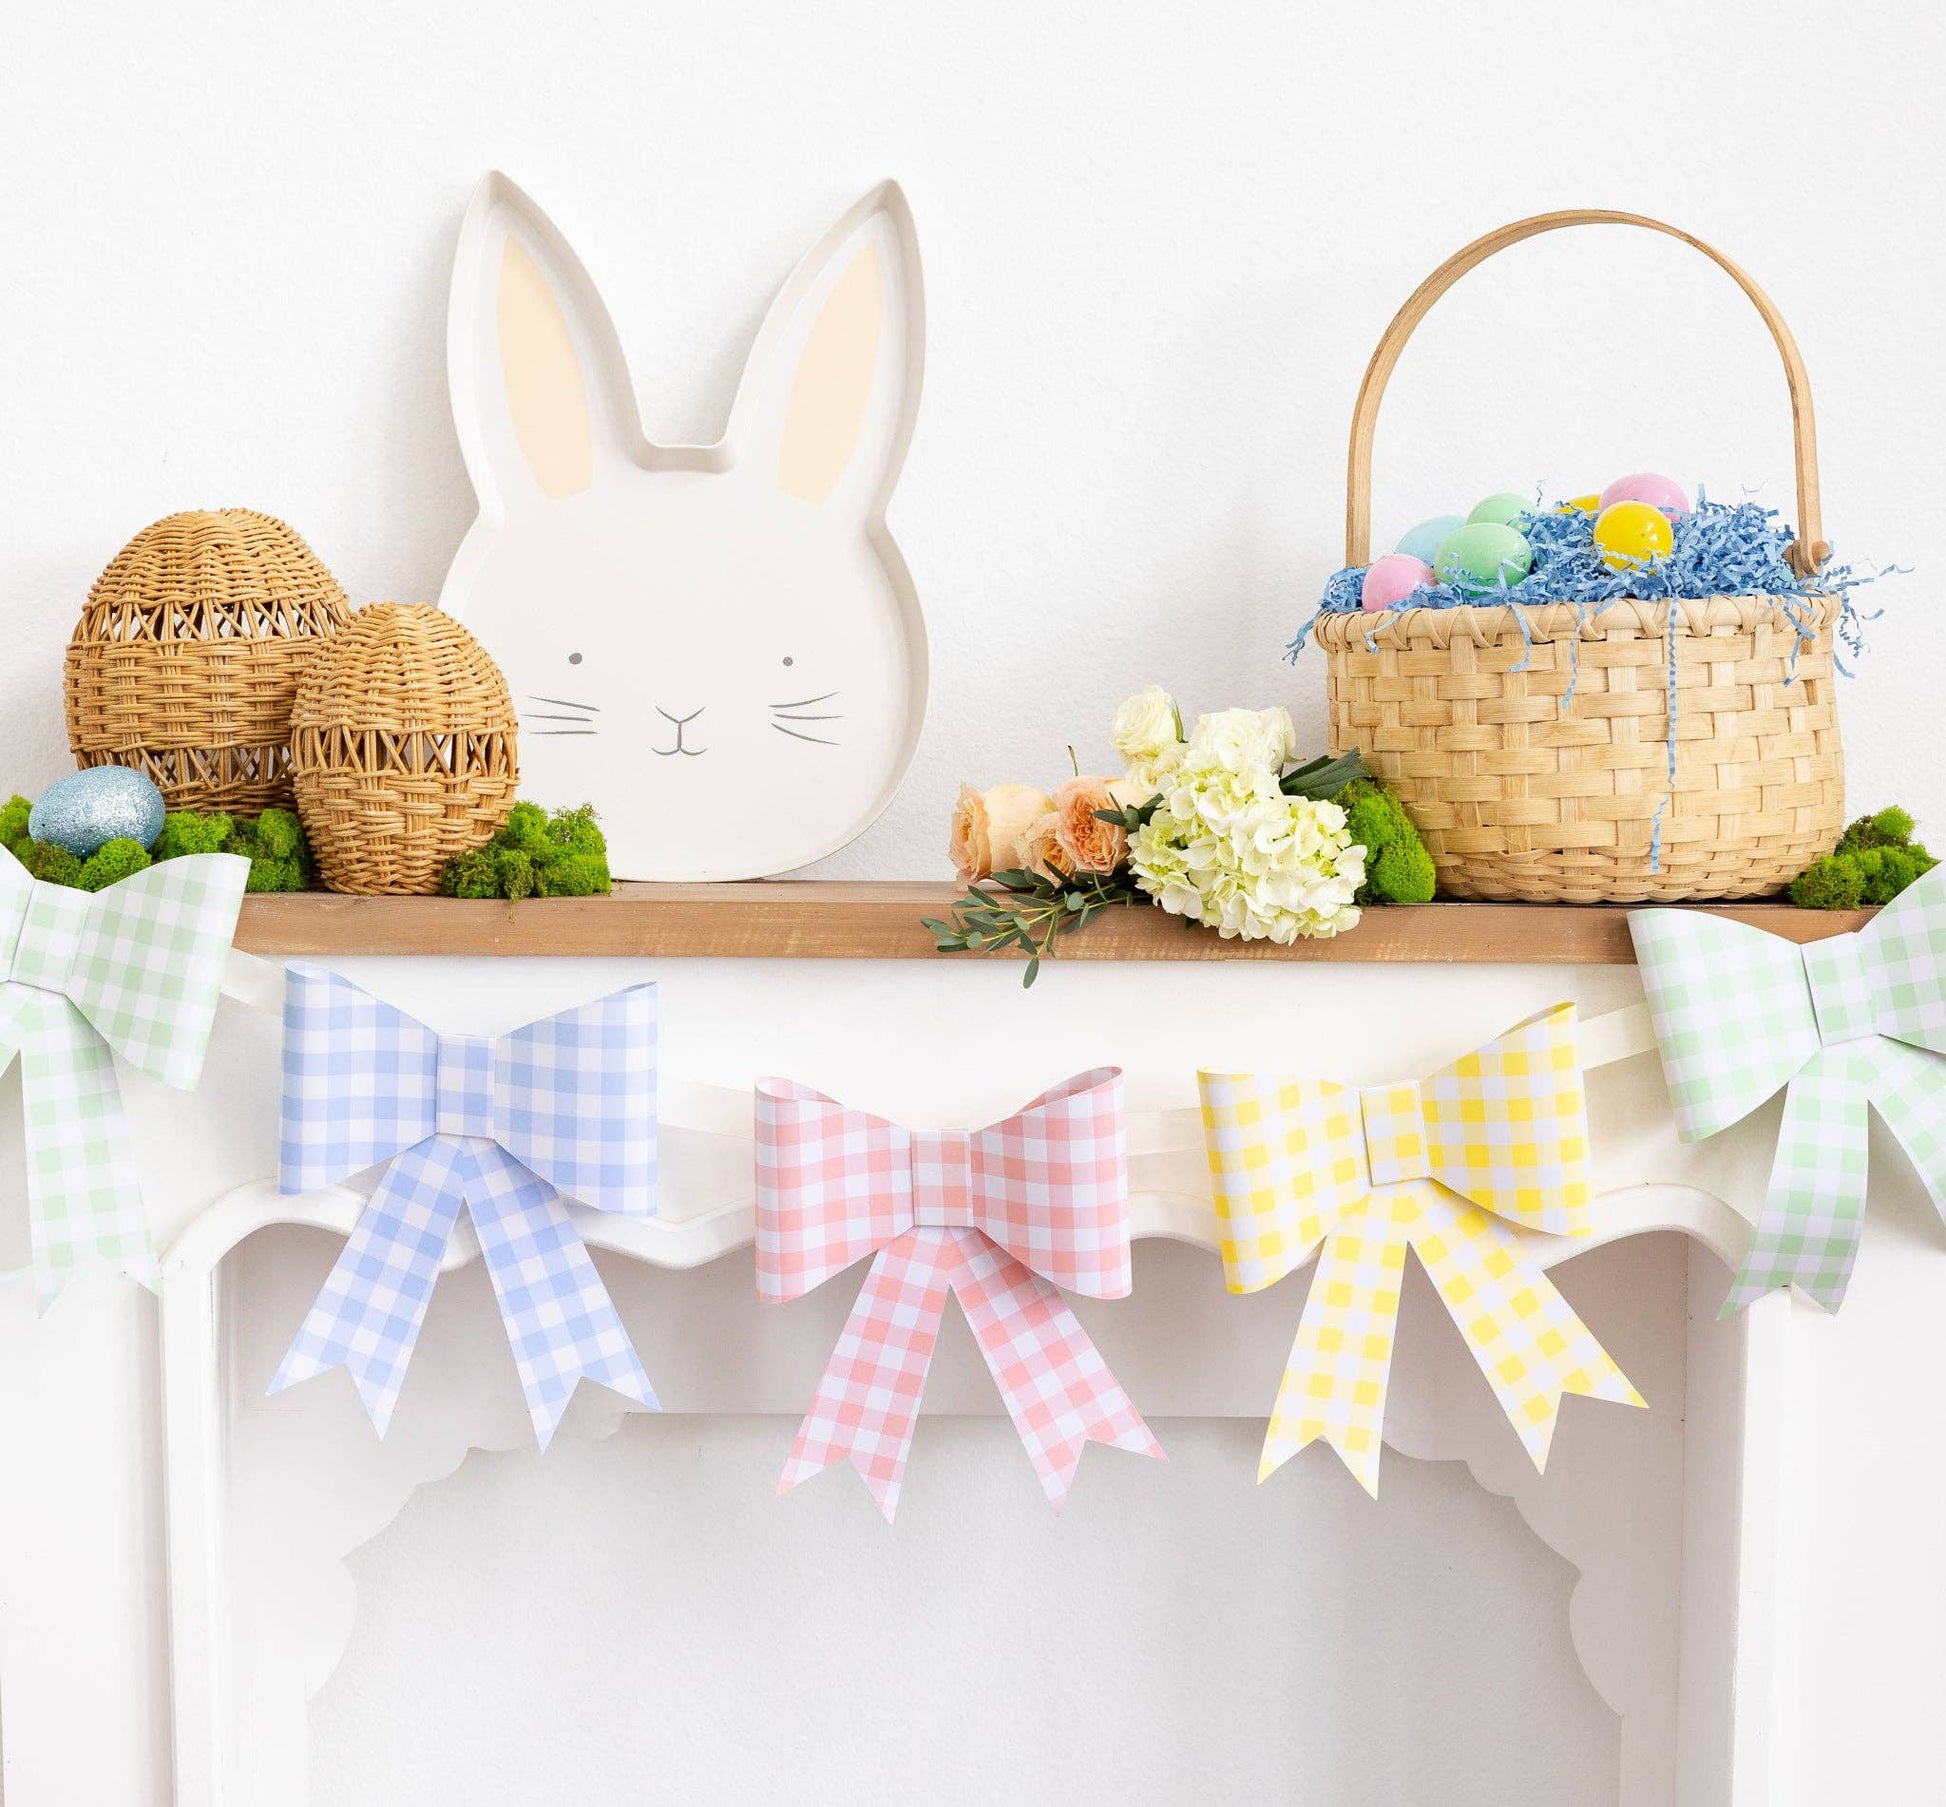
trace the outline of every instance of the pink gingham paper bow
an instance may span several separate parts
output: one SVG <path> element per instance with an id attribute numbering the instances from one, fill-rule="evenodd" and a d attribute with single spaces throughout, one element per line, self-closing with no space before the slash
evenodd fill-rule
<path id="1" fill-rule="evenodd" d="M 1160 1458 L 1159 1446 L 1055 1286 L 1098 1298 L 1124 1298 L 1132 1285 L 1120 1071 L 1103 1067 L 1068 1080 L 1001 1122 L 973 1131 L 910 1131 L 785 1079 L 762 1079 L 756 1087 L 756 1271 L 760 1299 L 775 1303 L 797 1298 L 869 1253 L 876 1256 L 799 1433 L 778 1488 L 781 1493 L 842 1460 L 851 1461 L 889 1521 L 896 1509 L 918 1407 L 950 1287 L 957 1296 L 1050 1502 L 1061 1504 L 1089 1440 Z"/>

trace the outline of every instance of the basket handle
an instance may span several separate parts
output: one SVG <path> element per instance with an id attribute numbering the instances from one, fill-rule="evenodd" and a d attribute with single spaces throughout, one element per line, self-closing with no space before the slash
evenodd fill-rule
<path id="1" fill-rule="evenodd" d="M 1665 234 L 1693 247 L 1723 269 L 1750 299 L 1768 327 L 1785 367 L 1793 415 L 1799 536 L 1786 551 L 1787 560 L 1800 575 L 1811 576 L 1830 552 L 1821 536 L 1815 421 L 1808 375 L 1791 332 L 1774 304 L 1741 268 L 1710 245 L 1683 230 L 1649 217 L 1619 211 L 1574 209 L 1542 214 L 1508 224 L 1475 240 L 1442 263 L 1409 297 L 1386 329 L 1366 369 L 1354 409 L 1349 447 L 1346 522 L 1346 564 L 1351 567 L 1369 563 L 1371 462 L 1377 417 L 1385 388 L 1408 339 L 1436 302 L 1466 273 L 1496 253 L 1526 239 L 1565 227 L 1601 224 L 1630 225 Z"/>

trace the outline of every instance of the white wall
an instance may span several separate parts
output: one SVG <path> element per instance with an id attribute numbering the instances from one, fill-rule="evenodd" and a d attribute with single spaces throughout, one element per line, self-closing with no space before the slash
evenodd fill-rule
<path id="1" fill-rule="evenodd" d="M 10 656 L 0 664 L 0 785 L 33 791 L 65 769 L 58 660 L 92 576 L 137 527 L 174 508 L 246 503 L 290 518 L 360 600 L 432 597 L 473 508 L 444 405 L 445 275 L 464 199 L 483 167 L 505 167 L 553 213 L 600 281 L 628 346 L 652 437 L 713 439 L 762 307 L 796 256 L 848 200 L 885 172 L 907 184 L 927 261 L 932 330 L 926 400 L 893 520 L 926 601 L 937 656 L 932 715 L 912 778 L 885 821 L 830 869 L 869 875 L 941 873 L 944 814 L 958 780 L 1061 774 L 1068 740 L 1099 761 L 1107 711 L 1140 681 L 1165 678 L 1196 708 L 1283 698 L 1321 738 L 1321 665 L 1278 655 L 1340 551 L 1343 438 L 1359 370 L 1390 311 L 1440 257 L 1491 224 L 1562 204 L 1630 207 L 1681 222 L 1747 263 L 1796 327 L 1822 407 L 1827 533 L 1846 555 L 1911 564 L 1844 708 L 1856 805 L 1906 800 L 1946 839 L 1946 768 L 1911 747 L 1943 671 L 1929 560 L 1943 521 L 1937 421 L 1946 411 L 1935 302 L 1946 277 L 1946 165 L 1934 101 L 1946 64 L 1938 9 L 1915 4 L 1406 5 L 739 6 L 716 1 L 164 6 L 14 0 L 0 47 L 0 580 Z M 1573 493 L 1642 465 L 1789 505 L 1785 394 L 1761 327 L 1719 274 L 1672 243 L 1602 231 L 1529 244 L 1467 280 L 1404 361 L 1379 445 L 1378 533 L 1509 486 Z"/>

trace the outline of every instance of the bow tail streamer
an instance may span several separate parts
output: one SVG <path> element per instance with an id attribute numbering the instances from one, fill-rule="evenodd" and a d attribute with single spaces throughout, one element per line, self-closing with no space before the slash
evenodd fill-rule
<path id="1" fill-rule="evenodd" d="M 1843 1300 L 1856 1258 L 1866 1201 L 1868 1136 L 1867 1091 L 1876 1068 L 1865 1042 L 1824 1049 L 1789 1085 L 1768 1188 L 1750 1248 L 1719 1314 L 1726 1317 L 1775 1289 L 1796 1284 L 1827 1310 L 1836 1310 Z"/>
<path id="2" fill-rule="evenodd" d="M 1050 1502 L 1058 1508 L 1069 1492 L 1083 1449 L 1090 1440 L 1162 1460 L 1165 1454 L 1059 1291 L 978 1231 L 945 1231 L 950 1242 L 943 1256 L 945 1271 Z"/>
<path id="3" fill-rule="evenodd" d="M 92 1263 L 107 1264 L 152 1289 L 158 1284 L 158 1269 L 114 1059 L 106 1042 L 66 997 L 20 988 L 0 1030 L 0 1051 L 17 1042 L 20 1049 L 31 1241 L 37 1301 L 44 1310 L 72 1274 Z"/>
<path id="4" fill-rule="evenodd" d="M 1376 1498 L 1384 1416 L 1408 1246 L 1414 1249 L 1537 1469 L 1543 1470 L 1564 1394 L 1572 1393 L 1640 1406 L 1645 1401 L 1503 1222 L 1427 1181 L 1392 1189 L 1347 1213 L 1323 1242 L 1295 1342 L 1278 1392 L 1260 1462 L 1260 1481 L 1309 1444 L 1320 1439 L 1335 1449 L 1365 1490 Z"/>
<path id="5" fill-rule="evenodd" d="M 779 1481 L 779 1495 L 836 1463 L 849 1460 L 889 1523 L 896 1512 L 919 1402 L 938 1336 L 947 1293 L 947 1280 L 940 1264 L 945 1231 L 916 1229 L 898 1236 L 877 1253 L 821 1379 Z"/>
<path id="6" fill-rule="evenodd" d="M 340 1365 L 346 1367 L 380 1437 L 386 1432 L 461 1205 L 460 1145 L 451 1138 L 434 1136 L 403 1152 L 388 1167 L 286 1354 L 268 1390 L 272 1394 Z"/>
<path id="7" fill-rule="evenodd" d="M 1573 1394 L 1642 1407 L 1646 1403 L 1537 1263 L 1519 1245 L 1514 1231 L 1498 1218 L 1427 1183 L 1415 1188 L 1409 1201 L 1418 1216 L 1409 1233 L 1414 1248 L 1537 1470 L 1544 1471 L 1563 1395 Z"/>
<path id="8" fill-rule="evenodd" d="M 458 1173 L 496 1295 L 540 1447 L 547 1448 L 579 1380 L 585 1376 L 653 1410 L 660 1409 L 657 1398 L 585 1245 L 556 1190 L 491 1141 L 475 1141 L 458 1156 Z"/>
<path id="9" fill-rule="evenodd" d="M 1396 1330 L 1409 1223 L 1413 1220 L 1402 1195 L 1386 1194 L 1346 1213 L 1323 1241 L 1297 1333 L 1272 1412 L 1257 1474 L 1260 1482 L 1307 1445 L 1320 1439 L 1335 1450 L 1366 1491 L 1376 1498 L 1380 1457 L 1380 1436 Z"/>

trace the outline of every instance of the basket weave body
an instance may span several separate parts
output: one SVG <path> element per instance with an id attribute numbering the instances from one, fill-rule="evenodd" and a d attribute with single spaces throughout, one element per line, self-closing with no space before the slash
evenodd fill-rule
<path id="1" fill-rule="evenodd" d="M 293 802 L 288 767 L 290 717 L 298 672 L 318 636 L 334 633 L 351 615 L 346 595 L 301 538 L 280 520 L 245 509 L 185 512 L 158 521 L 131 540 L 95 583 L 72 637 L 65 662 L 65 703 L 70 747 L 81 768 L 117 763 L 146 772 L 173 807 L 252 813 Z"/>
<path id="2" fill-rule="evenodd" d="M 300 678 L 292 718 L 292 772 L 298 808 L 324 882 L 332 890 L 361 894 L 432 894 L 449 859 L 486 841 L 506 821 L 518 779 L 515 712 L 502 672 L 467 630 L 436 607 L 380 603 L 359 611 L 315 656 Z"/>
<path id="3" fill-rule="evenodd" d="M 1805 599 L 1817 638 L 1807 645 L 1767 597 L 1721 597 L 1675 604 L 1676 777 L 1668 774 L 1669 604 L 1621 601 L 1577 631 L 1576 611 L 1565 605 L 1531 610 L 1532 658 L 1513 611 L 1504 606 L 1322 615 L 1315 631 L 1329 658 L 1327 692 L 1332 752 L 1357 750 L 1404 802 L 1434 859 L 1443 893 L 1456 898 L 1548 902 L 1634 902 L 1753 896 L 1775 892 L 1836 843 L 1843 826 L 1843 769 L 1834 693 L 1832 599 Z M 1659 870 L 1650 869 L 1657 809 L 1661 810 Z M 1561 706 L 1579 657 L 1573 698 Z"/>

